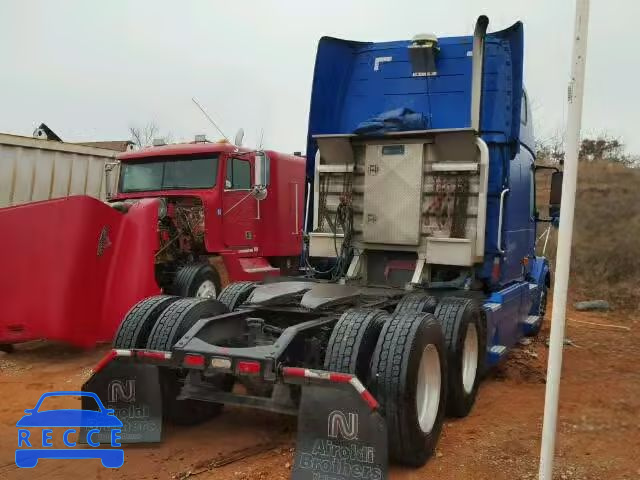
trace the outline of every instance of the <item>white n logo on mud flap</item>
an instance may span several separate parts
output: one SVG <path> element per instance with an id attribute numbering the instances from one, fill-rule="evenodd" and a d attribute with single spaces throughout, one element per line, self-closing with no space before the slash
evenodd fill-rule
<path id="1" fill-rule="evenodd" d="M 358 415 L 354 413 L 350 413 L 346 414 L 342 411 L 334 410 L 328 415 L 328 437 L 334 438 L 338 438 L 338 434 L 346 440 L 356 440 L 358 436 Z"/>
<path id="2" fill-rule="evenodd" d="M 108 402 L 116 402 L 121 400 L 125 402 L 134 402 L 136 398 L 135 393 L 135 379 L 129 379 L 127 380 L 112 380 L 108 386 Z"/>

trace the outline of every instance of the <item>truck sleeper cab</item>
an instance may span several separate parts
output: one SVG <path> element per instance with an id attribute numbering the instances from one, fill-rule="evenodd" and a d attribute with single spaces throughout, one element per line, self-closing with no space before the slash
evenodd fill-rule
<path id="1" fill-rule="evenodd" d="M 523 33 L 521 24 L 487 35 L 488 18 L 479 17 L 473 37 L 443 38 L 420 34 L 413 41 L 362 43 L 325 38 L 320 41 L 314 74 L 307 154 L 307 174 L 311 181 L 306 222 L 309 228 L 305 257 L 308 277 L 269 283 L 237 282 L 226 287 L 215 300 L 175 299 L 153 319 L 124 318 L 121 330 L 143 325 L 134 340 L 116 345 L 83 388 L 103 396 L 113 379 L 138 378 L 148 386 L 137 401 L 150 406 L 148 421 L 161 426 L 161 416 L 177 423 L 194 423 L 217 415 L 224 403 L 298 415 L 298 440 L 292 478 L 388 478 L 388 459 L 413 467 L 423 465 L 435 451 L 445 416 L 464 417 L 472 411 L 483 371 L 500 360 L 523 335 L 535 335 L 544 316 L 546 290 L 550 282 L 547 260 L 535 255 L 535 201 L 529 123 L 521 121 Z M 332 281 L 314 277 L 313 258 L 329 259 Z M 423 116 L 421 129 L 407 129 L 404 116 Z M 159 430 L 128 441 L 158 441 L 161 437 Z M 246 395 L 231 390 L 235 381 L 244 385 Z"/>

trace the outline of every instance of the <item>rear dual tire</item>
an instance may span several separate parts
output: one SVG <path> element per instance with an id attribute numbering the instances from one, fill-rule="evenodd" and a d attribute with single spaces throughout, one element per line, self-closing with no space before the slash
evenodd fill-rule
<path id="1" fill-rule="evenodd" d="M 438 303 L 438 299 L 428 294 L 421 292 L 408 294 L 402 297 L 396 306 L 394 313 L 416 312 L 429 313 L 434 313 Z"/>
<path id="2" fill-rule="evenodd" d="M 232 283 L 225 287 L 220 293 L 216 299 L 224 304 L 225 304 L 230 311 L 234 311 L 244 303 L 255 289 L 257 285 L 255 282 L 243 281 Z"/>
<path id="3" fill-rule="evenodd" d="M 441 326 L 446 342 L 449 371 L 448 380 L 447 414 L 454 417 L 464 417 L 469 414 L 475 402 L 480 381 L 484 366 L 486 346 L 486 328 L 482 309 L 471 299 L 449 297 L 441 300 L 435 310 L 435 315 Z"/>
<path id="4" fill-rule="evenodd" d="M 372 360 L 372 375 L 371 384 L 374 394 L 380 403 L 386 419 L 388 430 L 390 456 L 398 463 L 415 467 L 422 466 L 434 452 L 441 433 L 444 418 L 447 392 L 447 363 L 446 348 L 441 328 L 432 314 L 407 312 L 394 315 L 383 325 Z"/>
<path id="5" fill-rule="evenodd" d="M 389 318 L 386 311 L 375 309 L 350 309 L 343 314 L 335 325 L 328 343 L 324 364 L 324 368 L 330 371 L 354 374 L 365 382 L 369 379 L 371 361 L 380 332 L 385 322 Z"/>
<path id="6" fill-rule="evenodd" d="M 225 305 L 217 300 L 166 296 L 155 296 L 140 301 L 127 313 L 116 334 L 113 344 L 114 348 L 142 348 L 161 351 L 170 351 L 177 341 L 179 341 L 198 320 L 223 314 L 229 311 Z M 159 372 L 164 418 L 173 423 L 183 425 L 191 425 L 200 423 L 219 414 L 222 408 L 221 404 L 188 399 L 178 400 L 186 378 L 187 371 L 159 367 Z M 230 375 L 223 374 L 206 379 L 222 391 L 230 391 L 233 386 L 234 378 Z"/>
<path id="7" fill-rule="evenodd" d="M 446 349 L 441 328 L 431 313 L 403 312 L 389 316 L 385 311 L 373 309 L 351 309 L 344 313 L 334 327 L 328 344 L 324 365 L 327 370 L 353 374 L 363 381 L 379 401 L 388 426 L 388 443 L 391 457 L 399 463 L 412 466 L 422 466 L 433 453 L 442 429 L 446 396 Z"/>
<path id="8" fill-rule="evenodd" d="M 228 313 L 227 306 L 216 300 L 193 298 L 179 298 L 178 300 L 170 304 L 159 316 L 149 336 L 146 347 L 151 350 L 166 351 L 170 351 L 177 341 L 185 335 L 197 321 L 203 318 L 212 317 L 223 314 Z"/>
<path id="9" fill-rule="evenodd" d="M 164 351 L 169 351 L 200 319 L 228 313 L 227 307 L 219 301 L 193 298 L 182 298 L 173 303 L 161 313 L 149 337 L 146 349 Z M 160 368 L 160 375 L 163 409 L 163 417 L 172 423 L 180 425 L 194 425 L 200 423 L 216 416 L 221 412 L 223 405 L 217 403 L 188 399 L 178 399 L 187 376 L 188 372 L 183 370 Z M 206 380 L 222 391 L 231 391 L 234 381 L 233 376 L 225 374 L 220 374 Z"/>
<path id="10" fill-rule="evenodd" d="M 150 334 L 160 315 L 167 307 L 179 299 L 179 297 L 163 295 L 146 298 L 140 301 L 131 308 L 120 325 L 113 340 L 113 347 L 117 349 L 124 349 L 145 348 Z"/>

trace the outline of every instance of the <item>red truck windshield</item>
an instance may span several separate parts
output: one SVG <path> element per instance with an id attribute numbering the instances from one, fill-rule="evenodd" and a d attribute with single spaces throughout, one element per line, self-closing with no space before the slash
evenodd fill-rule
<path id="1" fill-rule="evenodd" d="M 154 161 L 138 161 L 129 163 L 123 162 L 121 168 L 119 190 L 122 193 L 176 189 L 193 189 L 210 188 L 215 186 L 218 166 L 218 154 L 209 154 L 205 156 L 185 156 L 153 157 Z"/>

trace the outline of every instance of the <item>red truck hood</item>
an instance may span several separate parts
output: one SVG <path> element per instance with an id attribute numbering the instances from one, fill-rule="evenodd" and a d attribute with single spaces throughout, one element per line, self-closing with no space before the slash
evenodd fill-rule
<path id="1" fill-rule="evenodd" d="M 0 252 L 2 256 L 3 274 L 0 278 L 1 305 L 0 324 L 0 343 L 14 343 L 41 338 L 87 347 L 101 341 L 111 341 L 120 322 L 130 307 L 140 299 L 161 292 L 154 277 L 154 257 L 158 247 L 157 229 L 158 199 L 144 199 L 136 202 L 125 215 L 96 199 L 86 196 L 75 196 L 66 198 L 28 204 L 0 210 Z"/>

